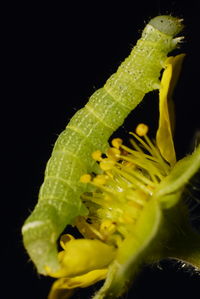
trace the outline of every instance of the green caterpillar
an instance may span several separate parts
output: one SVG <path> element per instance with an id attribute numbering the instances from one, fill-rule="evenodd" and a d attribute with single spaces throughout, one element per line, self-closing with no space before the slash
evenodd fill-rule
<path id="1" fill-rule="evenodd" d="M 40 190 L 38 203 L 32 213 L 25 222 L 22 229 L 24 244 L 39 273 L 45 274 L 45 267 L 49 266 L 54 272 L 60 267 L 57 258 L 57 247 L 56 242 L 60 234 L 68 224 L 72 224 L 75 218 L 79 215 L 87 215 L 87 210 L 81 201 L 80 196 L 85 190 L 85 184 L 80 183 L 80 178 L 82 174 L 94 171 L 95 163 L 90 155 L 97 149 L 104 151 L 108 146 L 108 139 L 117 128 L 123 124 L 124 120 L 143 98 L 145 94 L 160 87 L 159 77 L 168 53 L 176 48 L 182 37 L 174 38 L 182 29 L 181 20 L 170 16 L 159 16 L 152 19 L 146 26 L 143 31 L 142 36 L 133 49 L 129 57 L 121 64 L 116 73 L 109 78 L 104 86 L 95 92 L 90 98 L 87 104 L 74 115 L 65 129 L 58 138 L 53 149 L 52 155 L 47 164 L 45 172 L 45 178 Z"/>

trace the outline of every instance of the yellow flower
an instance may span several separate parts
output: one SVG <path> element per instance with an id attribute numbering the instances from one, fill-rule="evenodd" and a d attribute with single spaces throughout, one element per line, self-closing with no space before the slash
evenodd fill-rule
<path id="1" fill-rule="evenodd" d="M 124 145 L 121 139 L 117 138 L 112 141 L 112 145 L 103 156 L 100 151 L 93 152 L 93 157 L 99 164 L 100 171 L 98 175 L 85 174 L 80 181 L 91 185 L 91 192 L 82 195 L 82 199 L 89 212 L 88 217 L 77 217 L 75 225 L 83 236 L 83 239 L 75 239 L 69 235 L 64 235 L 61 239 L 62 250 L 58 257 L 61 267 L 60 271 L 53 273 L 50 268 L 45 269 L 51 277 L 60 278 L 54 283 L 48 299 L 62 298 L 63 293 L 66 299 L 72 294 L 72 290 L 81 287 L 86 287 L 100 280 L 106 279 L 105 283 L 95 296 L 94 299 L 113 298 L 121 296 L 144 263 L 151 263 L 170 256 L 187 261 L 199 267 L 200 263 L 200 236 L 192 231 L 189 225 L 186 207 L 182 198 L 184 187 L 190 179 L 200 168 L 200 147 L 191 155 L 180 161 L 176 162 L 176 157 L 173 140 L 173 118 L 171 97 L 174 86 L 177 80 L 184 55 L 167 58 L 161 82 L 159 97 L 159 109 L 160 113 L 159 122 L 155 143 L 148 136 L 149 127 L 145 124 L 139 124 L 136 129 L 136 133 L 130 132 L 132 149 Z M 179 234 L 182 230 L 185 234 Z"/>
<path id="2" fill-rule="evenodd" d="M 74 239 L 74 237 L 70 235 L 63 235 L 61 238 L 60 244 L 63 249 L 58 255 L 58 259 L 61 266 L 60 270 L 56 272 L 52 272 L 50 268 L 46 267 L 46 270 L 49 275 L 56 278 L 61 278 L 55 282 L 52 288 L 50 293 L 49 298 L 57 298 L 58 290 L 67 289 L 71 289 L 79 287 L 86 287 L 100 280 L 105 279 L 107 272 L 107 266 L 111 263 L 115 256 L 116 250 L 113 246 L 110 246 L 98 240 L 80 239 Z M 71 294 L 71 290 L 69 293 Z"/>

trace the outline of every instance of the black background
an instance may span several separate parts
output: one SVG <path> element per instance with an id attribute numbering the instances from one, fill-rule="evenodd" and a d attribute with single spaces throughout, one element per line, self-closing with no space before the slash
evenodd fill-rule
<path id="1" fill-rule="evenodd" d="M 50 155 L 54 142 L 73 114 L 86 103 L 88 98 L 95 90 L 103 85 L 106 80 L 129 53 L 132 47 L 140 36 L 141 31 L 150 18 L 160 14 L 166 14 L 171 13 L 184 18 L 185 27 L 184 32 L 185 40 L 181 47 L 181 51 L 187 54 L 179 83 L 176 89 L 175 97 L 177 116 L 177 122 L 175 138 L 178 157 L 182 156 L 190 150 L 189 145 L 196 129 L 200 128 L 199 111 L 199 55 L 200 51 L 199 40 L 199 6 L 198 1 L 155 1 L 127 1 L 111 2 L 93 1 L 92 3 L 85 1 L 76 2 L 37 4 L 33 2 L 9 4 L 3 11 L 4 16 L 3 29 L 5 40 L 2 38 L 2 47 L 5 52 L 2 56 L 5 69 L 3 67 L 3 87 L 4 93 L 2 99 L 2 157 L 6 167 L 3 171 L 3 178 L 2 191 L 5 187 L 5 193 L 2 197 L 2 203 L 6 203 L 2 210 L 2 236 L 3 240 L 2 265 L 5 282 L 2 289 L 0 298 L 33 298 L 46 299 L 52 280 L 48 278 L 38 276 L 23 247 L 20 232 L 23 222 L 35 205 L 39 188 L 42 182 L 45 165 Z M 146 268 L 133 288 L 124 298 L 161 298 L 169 296 L 173 298 L 195 298 L 200 291 L 200 277 L 190 269 L 186 270 L 166 260 L 159 268 L 155 266 Z M 126 135 L 129 130 L 134 129 L 138 121 L 145 121 L 152 126 L 152 135 L 155 130 L 155 119 L 157 115 L 155 93 L 145 100 L 131 115 L 126 122 L 123 128 L 119 130 L 118 135 Z M 84 291 L 75 298 L 89 298 L 88 292 Z"/>

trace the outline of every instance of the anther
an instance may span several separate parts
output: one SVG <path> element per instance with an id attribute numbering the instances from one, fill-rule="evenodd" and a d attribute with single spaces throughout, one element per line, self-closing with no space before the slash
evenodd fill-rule
<path id="1" fill-rule="evenodd" d="M 102 156 L 102 152 L 99 150 L 96 151 L 92 153 L 92 157 L 95 161 L 99 161 L 99 162 L 103 160 Z"/>
<path id="2" fill-rule="evenodd" d="M 111 142 L 112 146 L 118 149 L 119 149 L 123 142 L 121 138 L 114 138 Z"/>
<path id="3" fill-rule="evenodd" d="M 110 159 L 114 160 L 118 160 L 120 153 L 121 153 L 119 149 L 114 147 L 112 147 L 108 149 L 106 153 L 107 157 Z"/>
<path id="4" fill-rule="evenodd" d="M 111 220 L 106 220 L 102 222 L 100 226 L 100 232 L 103 234 L 111 234 L 115 232 L 116 230 L 116 225 L 114 224 L 113 223 Z"/>
<path id="5" fill-rule="evenodd" d="M 105 171 L 111 170 L 114 166 L 115 165 L 115 161 L 111 160 L 108 160 L 104 159 L 104 161 L 100 162 L 100 168 Z"/>
<path id="6" fill-rule="evenodd" d="M 89 174 L 85 174 L 80 177 L 80 182 L 85 183 L 89 183 L 91 180 L 91 175 Z"/>
<path id="7" fill-rule="evenodd" d="M 147 125 L 142 123 L 141 123 L 136 127 L 136 131 L 135 129 L 137 135 L 141 137 L 146 135 L 148 133 L 148 129 L 149 129 Z"/>
<path id="8" fill-rule="evenodd" d="M 104 175 L 98 175 L 93 179 L 93 183 L 96 185 L 104 185 L 106 182 L 106 176 Z"/>

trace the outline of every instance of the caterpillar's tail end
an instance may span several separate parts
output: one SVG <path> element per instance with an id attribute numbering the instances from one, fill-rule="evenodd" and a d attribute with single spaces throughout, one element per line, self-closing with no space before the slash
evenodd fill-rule
<path id="1" fill-rule="evenodd" d="M 150 20 L 149 24 L 160 31 L 161 32 L 167 35 L 174 36 L 175 36 L 181 32 L 183 30 L 184 26 L 182 22 L 184 20 L 168 15 L 160 15 L 162 16 L 158 16 Z"/>
<path id="2" fill-rule="evenodd" d="M 73 220 L 77 214 L 83 215 L 87 212 L 86 208 L 81 208 L 76 210 L 77 207 L 75 205 L 70 209 L 68 205 L 66 205 L 66 211 L 62 210 L 62 215 L 59 216 L 55 208 L 44 204 L 38 204 L 35 208 L 31 215 L 27 219 L 22 228 L 23 242 L 26 249 L 31 259 L 35 265 L 39 273 L 44 275 L 48 275 L 49 271 L 56 272 L 60 270 L 60 265 L 58 259 L 57 240 L 60 234 L 68 223 L 72 223 Z M 66 212 L 68 213 L 66 216 Z M 63 215 L 65 215 L 65 219 Z M 63 221 L 66 220 L 66 222 Z"/>
<path id="3" fill-rule="evenodd" d="M 58 271 L 60 268 L 57 255 L 58 256 L 56 244 L 53 244 L 46 240 L 37 240 L 33 242 L 29 243 L 30 242 L 26 242 L 26 238 L 24 238 L 24 245 L 31 259 L 35 265 L 39 274 L 47 275 L 47 269 L 51 269 L 52 272 Z"/>
<path id="4" fill-rule="evenodd" d="M 55 231 L 55 228 L 49 221 L 48 226 L 46 222 L 38 220 L 33 219 L 31 215 L 23 225 L 22 230 L 23 240 L 24 246 L 28 254 L 35 265 L 37 269 L 38 273 L 45 275 L 47 274 L 46 267 L 51 268 L 52 271 L 57 271 L 60 267 L 58 259 L 57 242 L 58 232 Z"/>

